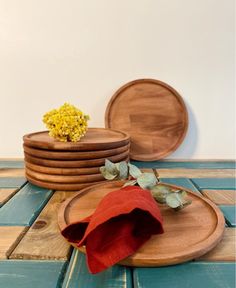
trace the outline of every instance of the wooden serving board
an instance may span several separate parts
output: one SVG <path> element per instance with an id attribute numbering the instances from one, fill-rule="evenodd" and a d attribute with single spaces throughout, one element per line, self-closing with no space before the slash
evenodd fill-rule
<path id="1" fill-rule="evenodd" d="M 30 155 L 26 153 L 24 153 L 26 161 L 35 164 L 43 166 L 61 168 L 80 168 L 95 167 L 104 165 L 105 161 L 105 159 L 108 159 L 113 162 L 117 162 L 122 161 L 127 159 L 129 154 L 129 150 L 127 150 L 127 151 L 117 155 L 104 158 L 93 159 L 85 160 L 53 160 L 35 157 Z"/>
<path id="2" fill-rule="evenodd" d="M 129 143 L 129 135 L 124 132 L 116 130 L 111 129 L 99 128 L 88 128 L 86 135 L 79 140 L 81 141 L 75 142 L 61 142 L 49 136 L 48 131 L 45 131 L 28 134 L 23 137 L 23 142 L 24 140 L 25 145 L 32 147 L 43 149 L 55 150 L 76 151 L 82 151 L 103 150 L 110 149 L 120 147 L 125 145 Z"/>
<path id="3" fill-rule="evenodd" d="M 25 152 L 30 155 L 41 158 L 49 159 L 64 160 L 84 160 L 91 159 L 104 158 L 117 155 L 129 150 L 129 144 L 116 148 L 104 150 L 90 151 L 57 151 L 38 149 L 26 146 L 25 144 L 23 147 Z"/>
<path id="4" fill-rule="evenodd" d="M 223 235 L 225 223 L 224 217 L 219 208 L 214 203 L 191 191 L 181 187 L 167 184 L 163 184 L 175 189 L 183 189 L 188 192 L 188 197 L 192 200 L 192 204 L 181 211 L 176 212 L 164 205 L 159 205 L 164 221 L 164 234 L 155 235 L 140 248 L 136 253 L 120 262 L 120 264 L 131 266 L 138 266 L 143 267 L 154 266 L 162 266 L 171 265 L 184 262 L 201 256 L 211 250 L 221 239 Z M 67 225 L 82 219 L 92 214 L 103 197 L 110 192 L 122 187 L 125 182 L 117 181 L 103 183 L 83 189 L 80 193 L 65 201 L 60 208 L 58 216 L 58 221 L 60 230 L 64 229 Z M 78 249 L 85 253 L 85 246 Z"/>
<path id="5" fill-rule="evenodd" d="M 165 83 L 158 80 L 148 79 L 140 79 L 128 83 L 121 87 L 112 97 L 106 109 L 105 120 L 106 127 L 114 129 L 119 129 L 129 134 L 131 138 L 130 158 L 135 160 L 150 161 L 161 159 L 165 157 L 176 150 L 182 142 L 186 133 L 188 125 L 188 119 L 187 110 L 183 100 L 177 91 Z"/>
<path id="6" fill-rule="evenodd" d="M 32 171 L 26 164 L 25 171 L 29 176 L 30 176 L 38 180 L 55 183 L 75 183 L 77 184 L 82 183 L 80 184 L 95 182 L 99 181 L 104 180 L 104 178 L 101 173 L 97 174 L 85 175 L 53 175 Z"/>
<path id="7" fill-rule="evenodd" d="M 100 168 L 99 166 L 97 167 L 79 168 L 63 168 L 49 167 L 37 165 L 29 162 L 25 161 L 25 165 L 32 170 L 38 172 L 47 174 L 62 175 L 85 175 L 89 174 L 89 175 L 93 174 L 97 174 L 100 172 Z"/>

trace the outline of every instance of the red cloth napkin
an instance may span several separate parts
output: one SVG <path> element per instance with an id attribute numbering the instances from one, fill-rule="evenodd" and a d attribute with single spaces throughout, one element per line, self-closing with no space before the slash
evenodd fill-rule
<path id="1" fill-rule="evenodd" d="M 78 222 L 68 225 L 61 233 L 69 242 L 74 243 L 78 246 L 86 245 L 87 262 L 90 272 L 94 274 L 100 272 L 132 254 L 154 234 L 163 233 L 162 220 L 161 214 L 156 202 L 149 191 L 136 186 L 129 186 L 119 190 L 113 191 L 108 194 L 102 199 L 94 213 L 94 214 Z"/>

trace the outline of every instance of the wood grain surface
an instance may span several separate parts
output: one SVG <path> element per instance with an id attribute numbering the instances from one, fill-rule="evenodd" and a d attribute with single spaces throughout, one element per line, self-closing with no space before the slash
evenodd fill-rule
<path id="1" fill-rule="evenodd" d="M 0 189 L 0 207 L 4 204 L 16 193 L 17 189 L 13 188 L 14 189 Z"/>
<path id="2" fill-rule="evenodd" d="M 119 129 L 129 134 L 131 138 L 130 157 L 131 159 L 143 161 L 152 161 L 164 158 L 176 150 L 182 142 L 186 133 L 188 125 L 188 119 L 187 110 L 183 100 L 177 91 L 165 83 L 158 80 L 148 79 L 140 79 L 128 83 L 121 87 L 113 96 L 107 106 L 105 117 L 105 121 L 106 127 L 114 129 Z"/>
<path id="3" fill-rule="evenodd" d="M 59 260 L 67 260 L 70 252 L 70 246 L 64 239 L 61 235 L 58 227 L 57 218 L 57 214 L 58 208 L 63 201 L 68 198 L 74 195 L 77 192 L 68 192 L 58 191 L 54 193 L 54 194 L 28 231 L 13 252 L 10 257 L 12 259 L 39 259 L 46 260 L 44 259 Z"/>
<path id="4" fill-rule="evenodd" d="M 203 189 L 202 192 L 202 194 L 218 205 L 236 205 L 236 190 L 207 190 Z"/>
<path id="5" fill-rule="evenodd" d="M 173 169 L 155 169 L 161 177 L 176 178 L 176 177 L 193 178 L 234 178 L 235 176 L 235 169 L 187 169 L 181 168 L 175 169 L 171 168 Z"/>
<path id="6" fill-rule="evenodd" d="M 185 209 L 177 213 L 171 209 L 163 205 L 159 205 L 164 221 L 164 229 L 165 233 L 160 235 L 155 235 L 148 241 L 134 254 L 120 262 L 120 264 L 132 266 L 159 266 L 172 265 L 190 260 L 205 254 L 218 244 L 223 235 L 225 222 L 222 214 L 219 208 L 210 201 L 195 193 L 188 190 L 188 196 L 192 201 L 191 205 Z M 101 199 L 110 192 L 122 187 L 125 182 L 117 181 L 115 182 L 107 182 L 85 189 L 79 194 L 64 202 L 59 210 L 58 219 L 59 226 L 61 230 L 65 228 L 70 223 L 78 221 L 92 214 Z M 175 189 L 183 189 L 177 186 L 165 184 Z M 78 248 L 83 251 L 85 248 Z"/>
<path id="7" fill-rule="evenodd" d="M 23 177 L 24 175 L 24 169 L 22 168 L 0 168 L 0 177 Z"/>
<path id="8" fill-rule="evenodd" d="M 99 128 L 88 128 L 86 135 L 79 140 L 81 141 L 75 142 L 61 142 L 49 136 L 48 131 L 44 131 L 28 134 L 23 137 L 24 143 L 28 146 L 43 149 L 55 150 L 78 151 L 86 151 L 97 150 L 110 149 L 120 147 L 125 145 L 129 143 L 129 135 L 122 131 L 115 130 L 111 129 Z"/>

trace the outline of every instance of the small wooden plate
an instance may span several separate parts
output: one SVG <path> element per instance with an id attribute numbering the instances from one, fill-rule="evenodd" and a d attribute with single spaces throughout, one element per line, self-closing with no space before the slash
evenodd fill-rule
<path id="1" fill-rule="evenodd" d="M 96 182 L 104 180 L 104 178 L 101 173 L 97 174 L 85 175 L 52 175 L 38 172 L 31 170 L 26 164 L 25 171 L 29 176 L 30 176 L 37 180 L 48 182 L 57 183 L 69 183 L 73 184 L 74 183 L 78 184 L 83 183 L 89 183 Z"/>
<path id="2" fill-rule="evenodd" d="M 30 162 L 25 161 L 26 166 L 32 170 L 36 172 L 45 173 L 45 174 L 64 175 L 87 175 L 96 174 L 100 173 L 100 167 L 96 167 L 80 168 L 62 168 L 50 167 L 42 166 L 30 163 Z"/>
<path id="3" fill-rule="evenodd" d="M 120 154 L 119 155 L 111 156 L 104 158 L 93 159 L 85 160 L 53 160 L 35 157 L 27 154 L 28 153 L 24 153 L 25 155 L 25 160 L 28 162 L 35 164 L 49 167 L 66 168 L 80 168 L 95 167 L 104 165 L 105 161 L 105 159 L 108 159 L 113 162 L 117 162 L 122 161 L 127 159 L 129 154 L 129 150 L 127 150 L 127 151 Z"/>
<path id="4" fill-rule="evenodd" d="M 163 184 L 175 189 L 185 189 L 188 193 L 188 197 L 192 200 L 192 204 L 181 211 L 176 212 L 164 205 L 159 205 L 164 221 L 164 234 L 155 235 L 140 248 L 136 253 L 120 262 L 120 264 L 131 266 L 150 267 L 172 265 L 188 261 L 201 256 L 211 250 L 221 239 L 223 235 L 225 222 L 223 215 L 220 210 L 215 204 L 199 195 L 187 189 L 169 184 Z M 117 181 L 103 183 L 83 189 L 80 193 L 67 200 L 61 205 L 58 216 L 58 221 L 60 230 L 64 229 L 69 224 L 81 220 L 93 213 L 101 199 L 107 194 L 112 191 L 119 189 L 123 186 L 124 182 Z M 85 246 L 78 249 L 85 253 Z"/>
<path id="5" fill-rule="evenodd" d="M 67 160 L 79 160 L 90 159 L 105 158 L 111 156 L 117 155 L 126 151 L 129 149 L 129 144 L 120 147 L 106 150 L 88 151 L 60 151 L 56 151 L 37 149 L 23 145 L 24 151 L 28 154 L 36 157 L 48 159 Z"/>
<path id="6" fill-rule="evenodd" d="M 80 183 L 78 184 L 74 183 L 70 184 L 66 183 L 55 183 L 38 180 L 32 177 L 26 173 L 26 177 L 29 182 L 40 187 L 41 187 L 54 190 L 71 191 L 77 191 L 83 189 L 92 185 L 102 183 L 103 181 L 96 182 L 90 183 Z"/>
<path id="7" fill-rule="evenodd" d="M 140 79 L 128 83 L 121 87 L 112 97 L 106 109 L 105 120 L 106 127 L 115 129 L 119 129 L 130 134 L 131 139 L 130 158 L 143 161 L 152 161 L 161 159 L 165 157 L 176 150 L 182 142 L 186 133 L 188 125 L 188 119 L 187 110 L 183 100 L 177 91 L 165 83 L 158 80 L 148 79 Z"/>
<path id="8" fill-rule="evenodd" d="M 125 145 L 129 143 L 129 139 L 130 139 L 129 135 L 124 132 L 116 130 L 111 129 L 99 128 L 88 128 L 86 135 L 79 140 L 81 141 L 75 142 L 60 142 L 49 136 L 48 131 L 44 131 L 25 135 L 23 138 L 24 143 L 28 146 L 43 149 L 56 150 L 79 151 L 104 150 L 120 147 Z"/>

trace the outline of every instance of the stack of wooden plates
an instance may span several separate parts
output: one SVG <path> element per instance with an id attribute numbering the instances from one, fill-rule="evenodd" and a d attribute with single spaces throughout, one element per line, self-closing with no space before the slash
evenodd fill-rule
<path id="1" fill-rule="evenodd" d="M 39 132 L 26 135 L 23 138 L 24 142 L 25 166 L 26 176 L 29 182 L 42 187 L 58 190 L 78 190 L 99 182 L 104 181 L 104 179 L 100 172 L 99 168 L 104 165 L 106 158 L 114 162 L 119 162 L 124 160 L 128 160 L 129 154 L 129 137 L 126 133 L 116 130 L 101 128 L 89 128 L 85 136 L 78 142 L 61 142 L 54 139 L 49 136 L 47 131 Z"/>

